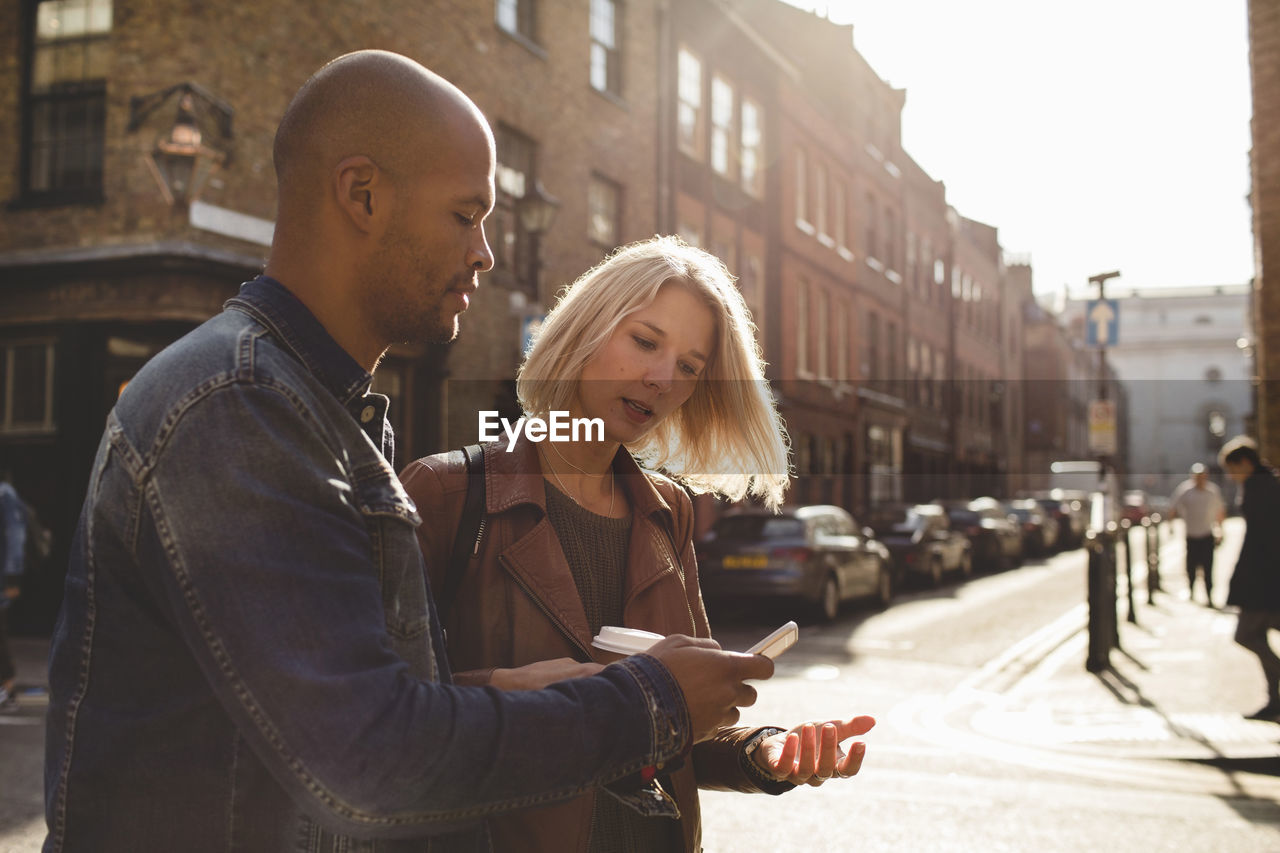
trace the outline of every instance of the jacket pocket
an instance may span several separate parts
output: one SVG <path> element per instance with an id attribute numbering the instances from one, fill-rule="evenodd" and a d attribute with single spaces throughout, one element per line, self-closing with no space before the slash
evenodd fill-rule
<path id="1" fill-rule="evenodd" d="M 380 459 L 356 472 L 355 488 L 361 510 L 370 538 L 374 562 L 378 569 L 386 628 L 398 653 L 406 659 L 419 677 L 430 677 L 429 614 L 425 571 L 415 532 L 420 522 L 416 509 L 392 470 Z"/>

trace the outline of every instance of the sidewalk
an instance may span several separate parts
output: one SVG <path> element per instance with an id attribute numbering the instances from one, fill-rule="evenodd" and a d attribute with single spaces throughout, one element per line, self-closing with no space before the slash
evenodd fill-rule
<path id="1" fill-rule="evenodd" d="M 1160 574 L 1163 591 L 1148 605 L 1144 543 L 1135 537 L 1133 569 L 1136 625 L 1127 621 L 1122 558 L 1120 568 L 1120 650 L 1111 652 L 1111 669 L 1095 675 L 1085 670 L 1088 634 L 1079 624 L 1067 627 L 1057 642 L 1041 646 L 1043 654 L 993 702 L 988 702 L 970 718 L 971 729 L 985 736 L 1039 748 L 1098 757 L 1195 760 L 1237 770 L 1280 775 L 1280 724 L 1243 718 L 1266 702 L 1265 683 L 1256 657 L 1234 643 L 1235 613 L 1205 606 L 1203 587 L 1197 582 L 1194 602 L 1188 599 L 1181 527 L 1175 523 L 1162 528 Z M 1243 520 L 1229 519 L 1215 557 L 1214 601 L 1221 607 L 1243 535 Z"/>
<path id="2" fill-rule="evenodd" d="M 16 695 L 18 699 L 17 710 L 0 714 L 0 765 L 4 772 L 0 782 L 0 853 L 32 853 L 39 850 L 44 837 L 43 796 L 43 765 L 44 717 L 47 705 L 47 638 L 9 638 L 17 670 Z"/>

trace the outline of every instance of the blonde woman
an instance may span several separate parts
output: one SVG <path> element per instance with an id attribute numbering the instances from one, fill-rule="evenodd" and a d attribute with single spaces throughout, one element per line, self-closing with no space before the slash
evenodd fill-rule
<path id="1" fill-rule="evenodd" d="M 566 442 L 531 441 L 526 436 L 485 446 L 485 527 L 445 625 L 457 682 L 528 690 L 600 670 L 606 656 L 590 644 L 602 625 L 618 625 L 665 634 L 711 636 L 697 581 L 691 502 L 684 489 L 779 505 L 788 482 L 787 440 L 764 378 L 761 355 L 746 305 L 721 261 L 672 237 L 659 237 L 624 247 L 574 282 L 550 313 L 518 375 L 517 392 L 526 415 L 549 419 L 554 411 L 603 422 L 603 434 Z M 858 772 L 865 748 L 860 742 L 843 751 L 840 742 L 868 731 L 875 721 L 863 716 L 792 728 L 726 728 L 694 747 L 682 766 L 661 768 L 644 814 L 600 789 L 567 802 L 511 814 L 491 821 L 495 849 L 546 851 L 698 851 L 701 845 L 697 787 L 775 793 Z M 441 588 L 468 482 L 459 453 L 424 458 L 409 465 L 401 477 L 425 522 L 418 532 L 433 586 Z"/>

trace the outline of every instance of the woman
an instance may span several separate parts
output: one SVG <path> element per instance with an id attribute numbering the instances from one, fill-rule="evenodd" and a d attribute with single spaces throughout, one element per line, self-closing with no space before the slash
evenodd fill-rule
<path id="1" fill-rule="evenodd" d="M 671 236 L 626 246 L 578 279 L 550 313 L 518 375 L 517 392 L 525 414 L 545 418 L 558 411 L 603 422 L 603 439 L 536 443 L 525 437 L 485 447 L 485 527 L 445 626 L 456 682 L 525 690 L 597 672 L 608 656 L 590 645 L 602 625 L 618 625 L 661 633 L 711 636 L 697 582 L 691 502 L 681 486 L 738 500 L 749 495 L 776 508 L 789 480 L 785 435 L 763 375 L 761 356 L 745 304 L 721 261 Z M 864 750 L 859 743 L 844 755 L 838 743 L 868 730 L 875 723 L 868 717 L 781 728 L 726 728 L 693 749 L 691 759 L 656 780 L 679 808 L 679 819 L 641 816 L 602 791 L 491 821 L 497 850 L 591 851 L 618 850 L 698 851 L 701 847 L 697 787 L 774 793 L 858 772 Z M 401 476 L 424 521 L 419 536 L 433 586 L 440 589 L 466 494 L 466 472 L 457 454 L 442 454 L 413 462 Z M 680 483 L 638 467 L 637 459 L 668 472 Z"/>

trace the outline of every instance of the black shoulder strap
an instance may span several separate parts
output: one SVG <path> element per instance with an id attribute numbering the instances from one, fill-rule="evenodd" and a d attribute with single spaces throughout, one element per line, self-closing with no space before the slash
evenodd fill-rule
<path id="1" fill-rule="evenodd" d="M 463 447 L 462 452 L 468 473 L 468 485 L 461 518 L 456 534 L 442 591 L 436 602 L 438 614 L 442 624 L 447 622 L 448 615 L 456 598 L 471 557 L 477 553 L 484 526 L 485 492 L 484 458 L 481 446 L 476 444 Z"/>

